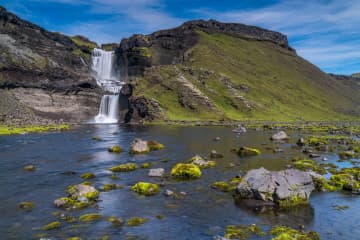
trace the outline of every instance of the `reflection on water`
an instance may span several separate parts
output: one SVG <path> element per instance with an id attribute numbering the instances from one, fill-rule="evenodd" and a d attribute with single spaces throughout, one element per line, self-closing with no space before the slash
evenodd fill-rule
<path id="1" fill-rule="evenodd" d="M 270 170 L 281 170 L 295 157 L 304 157 L 298 148 L 291 148 L 300 133 L 290 132 L 293 139 L 290 143 L 272 143 L 269 139 L 272 133 L 251 131 L 237 136 L 228 127 L 120 127 L 116 125 L 87 125 L 68 132 L 0 137 L 0 159 L 1 163 L 0 174 L 0 233 L 1 239 L 28 239 L 41 232 L 40 227 L 56 219 L 51 213 L 57 210 L 52 204 L 55 199 L 65 195 L 66 186 L 82 182 L 80 175 L 85 172 L 93 172 L 97 177 L 91 181 L 99 189 L 104 183 L 117 183 L 125 188 L 100 194 L 100 203 L 95 207 L 68 213 L 76 217 L 87 212 L 98 212 L 105 216 L 117 216 L 127 219 L 134 216 L 149 218 L 147 224 L 134 228 L 115 228 L 105 220 L 90 224 L 62 222 L 62 229 L 50 231 L 47 236 L 56 239 L 79 236 L 85 239 L 97 239 L 106 234 L 116 239 L 124 239 L 128 236 L 137 236 L 141 239 L 212 239 L 214 235 L 222 235 L 227 224 L 259 224 L 266 230 L 276 224 L 286 224 L 295 227 L 305 225 L 306 229 L 318 231 L 323 239 L 352 239 L 360 234 L 360 216 L 356 214 L 360 209 L 359 197 L 346 195 L 339 193 L 313 193 L 310 205 L 280 211 L 272 206 L 261 207 L 256 203 L 235 202 L 230 194 L 217 191 L 208 186 L 215 181 L 225 181 L 237 175 L 240 171 L 244 171 L 262 166 Z M 177 182 L 170 179 L 154 179 L 147 176 L 148 170 L 142 169 L 129 173 L 121 173 L 116 181 L 110 178 L 111 173 L 107 169 L 111 166 L 127 162 L 151 163 L 153 167 L 163 167 L 168 174 L 174 163 L 185 161 L 197 153 L 207 158 L 213 149 L 224 155 L 224 159 L 218 159 L 216 168 L 203 170 L 203 176 L 198 180 L 187 182 Z M 166 145 L 166 149 L 145 155 L 130 155 L 126 152 L 117 155 L 108 153 L 107 148 L 116 144 L 127 150 L 135 137 L 156 140 Z M 131 191 L 129 187 L 138 181 L 147 181 L 159 183 L 163 186 L 161 190 L 170 189 L 179 192 L 184 190 L 187 194 L 184 199 L 178 200 L 166 197 L 162 194 L 151 197 L 140 197 Z M 229 150 L 241 146 L 250 146 L 259 148 L 264 154 L 248 158 L 240 158 Z M 27 213 L 17 208 L 17 204 L 23 201 L 33 201 L 36 206 L 33 211 Z M 28 164 L 34 164 L 37 168 L 35 172 L 25 172 L 21 169 Z M 350 209 L 343 211 L 334 211 L 333 205 L 349 205 Z M 337 163 L 337 155 L 327 153 L 328 162 Z M 275 154 L 270 150 L 275 147 L 283 148 L 285 152 Z M 94 136 L 98 137 L 102 141 L 92 140 Z M 221 141 L 212 141 L 216 137 L 220 137 Z M 162 220 L 157 219 L 158 215 L 164 216 Z M 262 239 L 271 239 L 267 236 Z"/>

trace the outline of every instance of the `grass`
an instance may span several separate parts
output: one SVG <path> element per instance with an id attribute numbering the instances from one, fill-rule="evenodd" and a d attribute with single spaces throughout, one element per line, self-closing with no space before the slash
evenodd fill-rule
<path id="1" fill-rule="evenodd" d="M 335 120 L 350 120 L 359 119 L 360 105 L 357 90 L 330 78 L 320 70 L 294 53 L 273 43 L 262 41 L 256 41 L 235 37 L 221 33 L 206 33 L 198 30 L 200 37 L 199 43 L 187 52 L 188 59 L 182 64 L 159 66 L 147 71 L 144 77 L 140 77 L 134 93 L 138 96 L 142 95 L 158 101 L 163 112 L 164 119 L 179 121 L 210 121 L 229 120 L 244 121 L 251 120 L 292 122 L 302 120 L 318 121 Z M 197 98 L 179 79 L 180 75 L 184 77 L 190 84 L 210 100 L 215 107 L 211 108 L 204 104 L 204 98 Z M 245 102 L 235 96 L 242 96 L 251 105 L 252 111 L 247 108 Z M 225 76 L 232 87 L 227 87 L 223 80 Z M 248 86 L 248 92 L 241 89 L 242 85 Z M 149 52 L 154 52 L 157 50 L 150 47 Z M 210 72 L 204 77 L 206 71 Z M 192 72 L 187 71 L 190 67 Z"/>
<path id="2" fill-rule="evenodd" d="M 62 124 L 60 125 L 31 125 L 18 127 L 10 126 L 0 125 L 0 135 L 9 135 L 18 134 L 37 133 L 53 131 L 60 131 L 69 130 L 70 126 L 66 124 Z"/>

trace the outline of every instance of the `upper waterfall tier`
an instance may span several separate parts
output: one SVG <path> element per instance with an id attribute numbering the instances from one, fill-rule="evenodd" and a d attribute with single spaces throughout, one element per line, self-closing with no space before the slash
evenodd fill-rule
<path id="1" fill-rule="evenodd" d="M 100 49 L 96 48 L 93 50 L 92 57 L 92 67 L 91 67 L 95 74 L 95 77 L 98 85 L 103 88 L 103 90 L 114 93 L 119 93 L 122 87 L 123 83 L 119 80 L 114 71 L 114 51 L 107 51 Z"/>

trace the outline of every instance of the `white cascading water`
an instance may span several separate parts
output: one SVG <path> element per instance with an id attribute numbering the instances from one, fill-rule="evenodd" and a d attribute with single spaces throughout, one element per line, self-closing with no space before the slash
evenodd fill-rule
<path id="1" fill-rule="evenodd" d="M 102 97 L 98 115 L 95 118 L 95 123 L 104 123 L 102 124 L 116 123 L 118 122 L 119 108 L 119 93 L 122 87 L 123 83 L 116 78 L 113 69 L 114 55 L 114 51 L 103 51 L 105 50 L 94 48 L 92 55 L 92 70 L 94 71 L 96 80 L 98 85 L 104 90 L 113 94 L 109 95 L 105 95 Z"/>

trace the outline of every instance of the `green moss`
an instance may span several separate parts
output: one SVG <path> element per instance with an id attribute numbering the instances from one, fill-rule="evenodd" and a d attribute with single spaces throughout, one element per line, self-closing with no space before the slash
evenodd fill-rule
<path id="1" fill-rule="evenodd" d="M 293 164 L 294 167 L 300 170 L 305 171 L 309 171 L 311 170 L 317 173 L 322 174 L 326 174 L 326 169 L 322 166 L 318 165 L 315 161 L 308 159 L 305 159 L 301 160 L 296 160 Z"/>
<path id="2" fill-rule="evenodd" d="M 81 216 L 80 216 L 79 220 L 83 222 L 89 222 L 98 221 L 102 219 L 102 215 L 95 213 L 88 213 L 90 214 L 85 214 Z"/>
<path id="3" fill-rule="evenodd" d="M 138 226 L 143 224 L 148 221 L 148 219 L 139 217 L 134 217 L 130 218 L 127 222 L 127 226 L 132 227 Z"/>
<path id="4" fill-rule="evenodd" d="M 185 180 L 189 179 L 193 179 L 200 178 L 201 176 L 201 171 L 199 167 L 197 165 L 193 164 L 188 164 L 178 163 L 172 168 L 171 172 L 171 176 L 172 176 L 175 178 Z"/>
<path id="5" fill-rule="evenodd" d="M 33 202 L 22 202 L 18 204 L 18 206 L 21 210 L 22 209 L 26 211 L 30 211 L 33 210 L 33 209 L 35 206 Z"/>
<path id="6" fill-rule="evenodd" d="M 91 179 L 95 178 L 95 175 L 93 173 L 89 172 L 82 174 L 81 177 L 83 179 Z"/>
<path id="7" fill-rule="evenodd" d="M 136 52 L 137 52 L 142 56 L 147 58 L 151 58 L 151 54 L 149 50 L 149 48 L 145 47 L 135 47 L 131 49 Z"/>
<path id="8" fill-rule="evenodd" d="M 225 235 L 224 237 L 228 239 L 234 239 L 245 240 L 252 236 L 253 235 L 261 236 L 265 236 L 266 234 L 262 231 L 260 227 L 259 227 L 255 224 L 253 224 L 249 226 L 245 225 L 230 225 L 226 227 Z"/>
<path id="9" fill-rule="evenodd" d="M 65 239 L 67 240 L 81 240 L 81 238 L 79 237 L 71 237 L 69 238 Z"/>
<path id="10" fill-rule="evenodd" d="M 349 159 L 354 158 L 356 157 L 356 153 L 353 151 L 341 151 L 343 152 L 339 152 L 339 157 L 342 159 Z"/>
<path id="11" fill-rule="evenodd" d="M 275 226 L 270 230 L 270 234 L 275 236 L 271 239 L 273 240 L 320 240 L 320 237 L 318 233 L 314 232 L 301 232 L 299 231 L 286 226 Z"/>
<path id="12" fill-rule="evenodd" d="M 31 125 L 19 127 L 12 126 L 8 126 L 0 125 L 0 135 L 6 135 L 19 134 L 38 133 L 56 131 L 62 131 L 69 130 L 70 126 L 66 124 L 62 124 L 60 125 Z"/>
<path id="13" fill-rule="evenodd" d="M 239 156 L 244 157 L 260 155 L 261 153 L 261 151 L 255 148 L 245 147 L 241 147 L 237 152 Z"/>
<path id="14" fill-rule="evenodd" d="M 35 171 L 36 169 L 37 168 L 33 165 L 28 165 L 24 167 L 23 170 L 26 171 Z"/>
<path id="15" fill-rule="evenodd" d="M 120 227 L 124 225 L 125 221 L 121 218 L 116 217 L 112 216 L 108 218 L 107 221 L 111 223 L 113 226 Z"/>
<path id="16" fill-rule="evenodd" d="M 120 146 L 116 145 L 111 147 L 108 149 L 109 152 L 114 153 L 121 153 L 123 150 Z"/>
<path id="17" fill-rule="evenodd" d="M 138 165 L 134 163 L 125 163 L 127 164 L 122 164 L 117 166 L 111 167 L 109 170 L 113 172 L 127 172 L 136 170 L 138 167 Z"/>
<path id="18" fill-rule="evenodd" d="M 293 196 L 293 197 L 281 200 L 277 200 L 276 203 L 282 208 L 288 208 L 299 205 L 307 204 L 309 203 L 307 199 L 304 199 L 297 196 Z"/>
<path id="19" fill-rule="evenodd" d="M 95 192 L 90 192 L 86 194 L 83 195 L 83 197 L 84 197 L 91 201 L 93 200 L 97 200 L 99 196 L 99 192 L 97 191 L 93 191 Z"/>
<path id="20" fill-rule="evenodd" d="M 61 227 L 61 223 L 57 221 L 53 222 L 52 222 L 42 227 L 42 230 L 47 230 L 45 231 L 49 230 L 56 229 Z"/>
<path id="21" fill-rule="evenodd" d="M 160 192 L 159 186 L 157 184 L 145 182 L 138 182 L 134 186 L 133 185 L 131 189 L 135 192 L 141 195 L 149 196 L 157 194 Z"/>
<path id="22" fill-rule="evenodd" d="M 86 47 L 90 49 L 93 49 L 97 47 L 97 44 L 82 36 L 74 36 L 70 38 L 72 39 L 71 40 L 78 46 L 82 46 Z"/>
<path id="23" fill-rule="evenodd" d="M 103 185 L 102 190 L 106 192 L 109 191 L 113 190 L 118 189 L 118 185 L 116 184 L 107 183 Z"/>
<path id="24" fill-rule="evenodd" d="M 150 151 L 154 151 L 159 150 L 164 148 L 166 147 L 162 144 L 156 141 L 148 141 L 148 146 L 150 149 Z"/>
<path id="25" fill-rule="evenodd" d="M 329 184 L 336 187 L 336 188 L 351 191 L 356 191 L 360 189 L 360 182 L 355 179 L 354 176 L 348 173 L 337 173 L 339 174 L 335 174 L 330 177 Z"/>
<path id="26" fill-rule="evenodd" d="M 141 166 L 141 168 L 146 169 L 150 168 L 151 166 L 151 164 L 149 163 L 143 163 Z"/>
<path id="27" fill-rule="evenodd" d="M 193 157 L 189 160 L 189 164 L 190 163 L 194 164 L 200 167 L 201 168 L 209 168 L 214 167 L 216 166 L 216 162 L 214 161 L 206 161 L 201 157 L 197 155 Z"/>
<path id="28" fill-rule="evenodd" d="M 219 182 L 214 182 L 211 186 L 212 188 L 217 189 L 224 192 L 228 192 L 234 190 L 234 186 L 226 182 L 221 181 Z"/>

